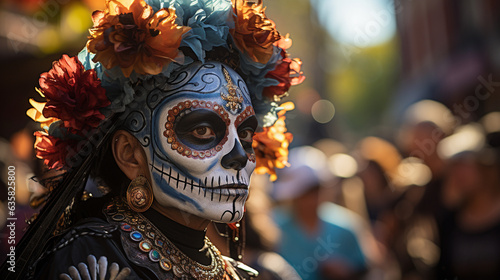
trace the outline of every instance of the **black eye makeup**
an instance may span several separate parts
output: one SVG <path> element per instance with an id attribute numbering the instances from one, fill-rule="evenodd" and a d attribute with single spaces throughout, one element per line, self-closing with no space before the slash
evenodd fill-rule
<path id="1" fill-rule="evenodd" d="M 213 148 L 219 144 L 226 134 L 226 125 L 219 115 L 211 110 L 205 109 L 194 109 L 180 115 L 174 123 L 174 131 L 179 141 L 190 148 L 198 150 L 205 150 Z"/>
<path id="2" fill-rule="evenodd" d="M 247 128 L 238 132 L 238 136 L 240 140 L 240 141 L 247 142 L 252 142 L 253 135 L 255 131 L 254 129 Z"/>
<path id="3" fill-rule="evenodd" d="M 238 137 L 243 147 L 248 154 L 253 154 L 254 152 L 252 146 L 253 136 L 256 130 L 258 125 L 258 121 L 255 115 L 255 113 L 252 107 L 248 106 L 236 119 L 234 126 L 235 125 L 237 129 Z"/>

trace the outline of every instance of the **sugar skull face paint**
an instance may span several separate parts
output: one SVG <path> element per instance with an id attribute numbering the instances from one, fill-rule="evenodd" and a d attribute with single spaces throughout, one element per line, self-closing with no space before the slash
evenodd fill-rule
<path id="1" fill-rule="evenodd" d="M 162 205 L 175 207 L 188 213 L 211 220 L 223 222 L 233 222 L 241 219 L 245 202 L 248 195 L 250 176 L 255 167 L 255 157 L 252 147 L 252 136 L 258 125 L 246 85 L 236 72 L 220 63 L 210 62 L 205 64 L 195 63 L 180 71 L 170 79 L 165 81 L 147 81 L 135 90 L 137 94 L 146 98 L 146 108 L 140 108 L 130 113 L 127 123 L 129 128 L 145 147 L 149 162 L 155 199 Z"/>

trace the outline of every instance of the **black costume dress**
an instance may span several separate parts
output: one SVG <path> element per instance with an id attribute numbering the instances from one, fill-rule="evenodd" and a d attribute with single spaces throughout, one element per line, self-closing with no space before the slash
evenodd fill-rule
<path id="1" fill-rule="evenodd" d="M 205 235 L 205 231 L 197 231 L 172 221 L 154 210 L 150 209 L 143 213 L 134 212 L 117 197 L 105 204 L 99 203 L 99 199 L 94 199 L 81 207 L 79 222 L 61 234 L 51 239 L 46 246 L 45 253 L 31 266 L 30 279 L 100 279 L 242 279 L 250 279 L 257 275 L 256 271 L 241 263 L 232 259 L 222 256 Z"/>

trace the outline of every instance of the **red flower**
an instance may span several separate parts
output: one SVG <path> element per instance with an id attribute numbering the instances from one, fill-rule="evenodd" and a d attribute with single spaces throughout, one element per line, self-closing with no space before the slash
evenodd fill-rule
<path id="1" fill-rule="evenodd" d="M 89 70 L 85 71 L 84 67 L 76 57 L 69 58 L 66 54 L 58 61 L 54 62 L 53 67 L 50 71 L 42 74 L 39 80 L 40 87 L 43 94 L 47 99 L 43 112 L 43 116 L 47 118 L 53 117 L 62 120 L 65 127 L 69 129 L 72 133 L 86 129 L 95 128 L 106 117 L 98 110 L 111 104 L 105 93 L 105 89 L 101 87 L 101 82 L 97 77 L 95 70 Z"/>
<path id="2" fill-rule="evenodd" d="M 59 138 L 51 136 L 44 132 L 40 131 L 37 131 L 33 134 L 36 136 L 35 147 L 37 157 L 44 160 L 44 164 L 48 166 L 51 169 L 60 169 L 64 167 L 68 156 L 76 151 L 76 146 L 78 141 L 74 140 L 63 140 Z"/>
<path id="3" fill-rule="evenodd" d="M 263 95 L 269 98 L 274 101 L 279 101 L 283 97 L 285 97 L 288 91 L 291 86 L 300 84 L 304 81 L 305 77 L 301 71 L 301 66 L 302 62 L 298 59 L 290 59 L 287 55 L 286 51 L 283 49 L 281 53 L 282 59 L 277 62 L 275 69 L 267 73 L 265 77 L 270 78 L 277 80 L 279 84 L 274 86 L 270 86 L 263 89 Z"/>

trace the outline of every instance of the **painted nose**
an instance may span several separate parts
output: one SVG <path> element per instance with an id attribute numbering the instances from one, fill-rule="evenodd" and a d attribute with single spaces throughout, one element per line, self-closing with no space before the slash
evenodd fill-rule
<path id="1" fill-rule="evenodd" d="M 235 141 L 234 147 L 232 149 L 229 153 L 224 156 L 223 157 L 221 163 L 224 168 L 228 169 L 232 169 L 239 170 L 243 169 L 246 165 L 248 158 L 245 151 L 239 141 Z"/>

